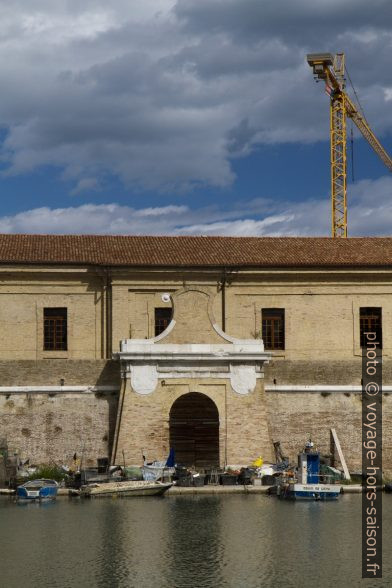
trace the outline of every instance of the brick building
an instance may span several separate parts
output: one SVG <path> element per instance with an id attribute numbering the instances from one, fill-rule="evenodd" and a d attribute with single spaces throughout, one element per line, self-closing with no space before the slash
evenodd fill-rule
<path id="1" fill-rule="evenodd" d="M 376 330 L 382 343 L 384 383 L 384 463 L 386 472 L 392 472 L 391 432 L 392 272 L 392 238 L 354 238 L 338 240 L 321 238 L 144 237 L 0 235 L 0 438 L 6 438 L 10 449 L 35 462 L 66 461 L 83 449 L 87 463 L 109 454 L 114 460 L 140 464 L 142 452 L 150 459 L 163 459 L 173 445 L 179 461 L 199 465 L 245 464 L 256 457 L 272 458 L 272 441 L 280 440 L 286 453 L 293 457 L 309 434 L 324 453 L 329 451 L 330 427 L 336 428 L 350 469 L 361 467 L 361 335 L 367 327 Z"/>

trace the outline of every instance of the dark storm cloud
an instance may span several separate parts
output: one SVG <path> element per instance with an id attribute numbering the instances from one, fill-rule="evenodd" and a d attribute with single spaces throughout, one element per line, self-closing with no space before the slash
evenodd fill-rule
<path id="1" fill-rule="evenodd" d="M 20 0 L 10 4 L 0 0 L 2 27 L 0 38 L 0 82 L 2 90 L 0 105 L 0 125 L 7 131 L 1 155 L 7 173 L 17 174 L 50 164 L 60 167 L 65 178 L 75 180 L 74 193 L 99 188 L 99 179 L 106 174 L 115 174 L 129 185 L 165 191 L 188 190 L 196 185 L 227 186 L 234 180 L 230 159 L 248 154 L 259 144 L 317 141 L 328 137 L 327 100 L 320 87 L 314 84 L 305 57 L 308 51 L 345 50 L 349 67 L 371 124 L 380 134 L 392 131 L 392 70 L 390 63 L 392 36 L 392 3 L 388 0 L 377 0 L 371 3 L 358 0 L 271 1 L 261 0 L 146 0 L 142 3 L 123 0 L 103 1 Z"/>
<path id="2" fill-rule="evenodd" d="M 202 34 L 225 31 L 235 37 L 250 41 L 261 36 L 266 37 L 279 38 L 290 44 L 294 43 L 301 45 L 306 42 L 329 43 L 332 38 L 348 31 L 365 31 L 370 28 L 382 30 L 390 30 L 392 23 L 392 3 L 388 0 L 322 0 L 278 0 L 274 1 L 266 0 L 179 0 L 174 8 L 177 16 L 182 19 L 190 31 Z"/>

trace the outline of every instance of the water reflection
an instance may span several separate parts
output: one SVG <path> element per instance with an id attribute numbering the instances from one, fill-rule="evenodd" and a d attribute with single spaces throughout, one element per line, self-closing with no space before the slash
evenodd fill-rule
<path id="1" fill-rule="evenodd" d="M 222 512 L 224 508 L 224 502 L 213 496 L 195 496 L 190 500 L 185 500 L 181 497 L 170 498 L 168 506 L 169 533 L 166 551 L 170 562 L 165 569 L 164 581 L 161 585 L 167 587 L 173 586 L 177 587 L 190 586 L 189 581 L 193 578 L 196 583 L 194 585 L 202 588 L 212 586 L 223 586 L 224 569 L 222 565 L 224 561 L 223 552 L 224 548 L 221 540 L 222 530 Z"/>
<path id="2" fill-rule="evenodd" d="M 76 500 L 58 499 L 55 504 L 27 504 L 22 507 L 0 496 L 0 571 L 1 585 L 7 588 L 70 588 L 76 586 L 87 588 L 213 588 L 306 587 L 392 586 L 392 571 L 389 558 L 391 543 L 388 532 L 384 534 L 384 580 L 373 582 L 361 582 L 361 523 L 360 518 L 361 496 L 347 496 L 334 503 L 292 503 L 262 496 L 216 496 L 212 495 L 153 498 Z M 392 497 L 384 496 L 384 528 L 388 530 L 392 517 Z"/>

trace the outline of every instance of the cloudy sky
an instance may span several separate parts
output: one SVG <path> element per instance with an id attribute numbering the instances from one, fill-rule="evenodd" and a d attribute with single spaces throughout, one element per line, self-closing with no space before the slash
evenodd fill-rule
<path id="1" fill-rule="evenodd" d="M 0 34 L 0 111 L 1 169 L 0 232 L 151 234 L 330 235 L 328 98 L 321 85 L 315 83 L 305 57 L 308 52 L 345 52 L 348 69 L 369 122 L 388 151 L 392 153 L 392 2 L 388 0 L 142 0 L 15 0 L 11 3 L 0 0 L 2 23 Z M 350 170 L 349 197 L 349 234 L 354 235 L 392 234 L 392 176 L 366 143 L 354 133 L 354 179 Z"/>

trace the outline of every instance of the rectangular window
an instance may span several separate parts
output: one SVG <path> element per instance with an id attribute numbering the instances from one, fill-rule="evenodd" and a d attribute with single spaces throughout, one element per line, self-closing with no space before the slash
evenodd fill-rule
<path id="1" fill-rule="evenodd" d="M 166 329 L 170 322 L 172 317 L 172 308 L 155 308 L 155 336 L 157 336 Z"/>
<path id="2" fill-rule="evenodd" d="M 360 343 L 361 347 L 366 347 L 366 341 L 367 339 L 365 333 L 368 332 L 376 332 L 376 341 L 379 342 L 379 348 L 382 348 L 382 307 L 360 307 Z"/>
<path id="3" fill-rule="evenodd" d="M 277 308 L 270 308 L 268 309 L 262 309 L 262 337 L 264 344 L 266 350 L 285 350 L 285 310 Z"/>
<path id="4" fill-rule="evenodd" d="M 44 324 L 44 351 L 50 351 L 67 350 L 67 308 L 43 308 Z"/>

